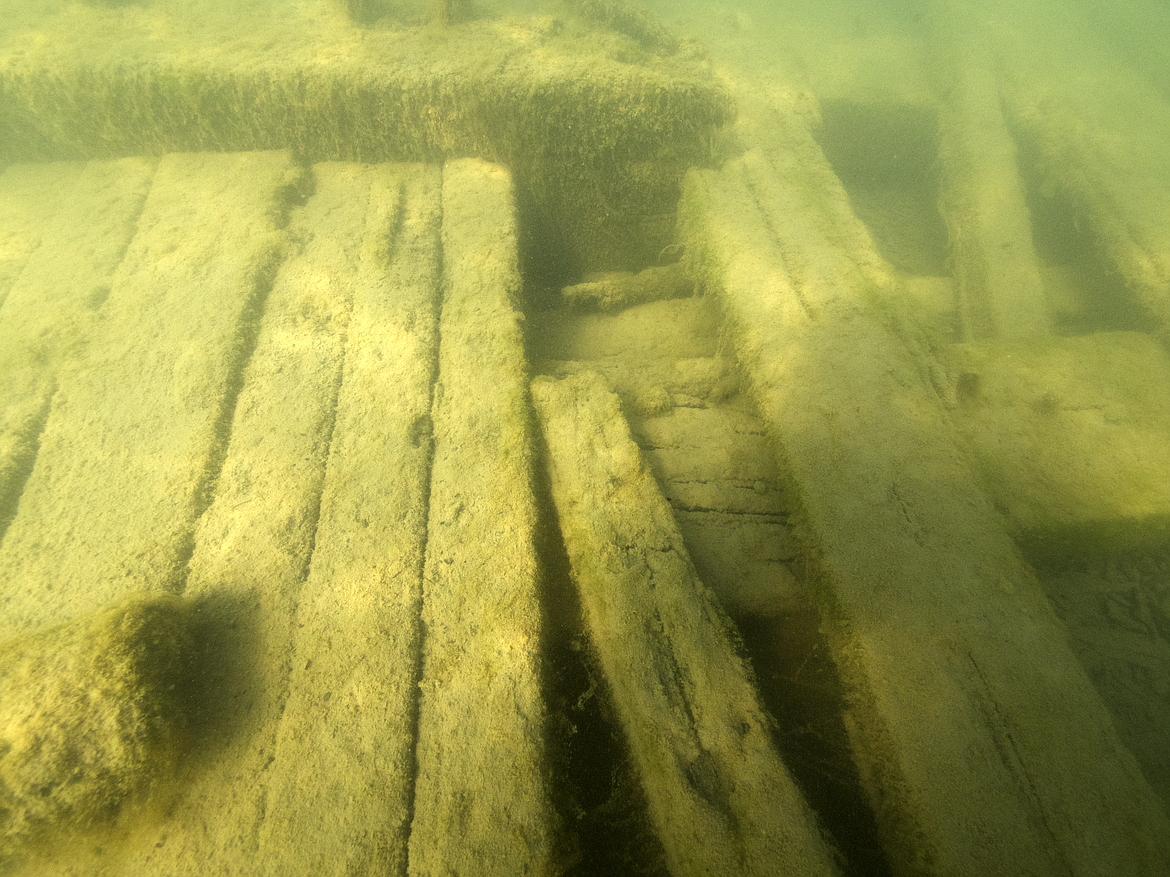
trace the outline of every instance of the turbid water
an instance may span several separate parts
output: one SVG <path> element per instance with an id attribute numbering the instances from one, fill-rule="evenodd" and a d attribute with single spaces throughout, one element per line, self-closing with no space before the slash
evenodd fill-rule
<path id="1" fill-rule="evenodd" d="M 1170 864 L 1170 95 L 1170 12 L 1152 0 L 717 3 L 608 0 L 346 0 L 88 3 L 8 3 L 0 36 L 0 873 L 33 875 L 326 874 L 1167 874 Z"/>

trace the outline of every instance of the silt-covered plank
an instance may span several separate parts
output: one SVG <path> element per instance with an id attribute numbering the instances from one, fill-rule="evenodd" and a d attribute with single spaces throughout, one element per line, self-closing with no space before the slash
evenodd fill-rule
<path id="1" fill-rule="evenodd" d="M 561 380 L 538 378 L 531 389 L 548 448 L 552 493 L 590 636 L 606 676 L 672 875 L 834 874 L 833 858 L 808 807 L 771 743 L 769 725 L 742 660 L 736 654 L 729 622 L 695 572 L 670 509 L 631 438 L 616 397 L 596 373 L 584 372 Z"/>
<path id="2" fill-rule="evenodd" d="M 298 180 L 301 171 L 286 152 L 227 155 L 177 154 L 161 159 L 132 240 L 99 313 L 100 327 L 82 354 L 63 365 L 36 462 L 0 552 L 0 581 L 4 581 L 2 636 L 60 620 L 138 589 L 179 590 L 193 545 L 195 521 L 205 505 L 226 434 L 243 359 L 249 352 L 256 319 L 280 257 L 283 234 L 279 226 L 288 187 Z"/>
<path id="3" fill-rule="evenodd" d="M 229 443 L 213 502 L 199 522 L 186 592 L 195 608 L 202 657 L 192 697 L 199 723 L 173 805 L 116 873 L 202 874 L 211 869 L 229 873 L 258 873 L 262 829 L 273 806 L 271 787 L 281 775 L 276 756 L 278 735 L 296 680 L 293 675 L 299 606 L 314 546 L 336 415 L 353 300 L 360 287 L 377 283 L 377 267 L 362 263 L 365 241 L 388 234 L 396 221 L 397 190 L 383 191 L 378 172 L 358 165 L 315 165 L 312 198 L 290 211 L 288 233 L 295 245 L 275 276 L 260 324 L 256 347 L 244 372 Z M 317 796 L 304 795 L 301 803 L 310 808 Z"/>
<path id="4" fill-rule="evenodd" d="M 290 694 L 282 716 L 259 855 L 267 874 L 405 874 L 410 811 L 412 806 L 421 624 L 420 614 L 431 456 L 430 405 L 438 348 L 441 175 L 438 166 L 386 165 L 363 171 L 370 193 L 370 217 L 353 282 L 353 311 L 347 327 L 345 365 L 311 568 L 297 610 Z"/>
<path id="5" fill-rule="evenodd" d="M 155 162 L 141 158 L 106 162 L 15 165 L 0 176 L 0 536 L 15 513 L 20 490 L 33 465 L 61 364 L 79 354 L 91 331 L 101 331 L 100 309 L 109 293 L 112 277 L 130 242 L 150 184 Z"/>
<path id="6" fill-rule="evenodd" d="M 848 717 L 856 752 L 892 856 L 926 874 L 1103 874 L 1120 867 L 1132 874 L 1162 874 L 1170 861 L 1170 825 L 1068 644 L 1065 632 L 972 473 L 923 374 L 881 304 L 892 296 L 868 267 L 871 257 L 839 250 L 818 224 L 829 211 L 801 215 L 782 209 L 794 190 L 832 202 L 843 195 L 820 185 L 821 175 L 792 163 L 777 165 L 752 149 L 720 171 L 690 174 L 681 211 L 692 267 L 708 289 L 724 297 L 739 356 L 758 404 L 778 443 L 811 564 L 812 578 L 840 671 L 854 692 Z M 798 120 L 788 119 L 779 130 L 800 148 L 810 139 Z"/>
<path id="7" fill-rule="evenodd" d="M 549 873 L 554 852 L 553 818 L 545 782 L 543 706 L 538 669 L 541 617 L 537 596 L 538 571 L 534 543 L 536 512 L 532 490 L 528 395 L 519 312 L 515 309 L 519 286 L 511 176 L 505 169 L 477 159 L 450 162 L 444 168 L 442 249 L 444 293 L 440 329 L 439 375 L 433 410 L 435 446 L 429 512 L 422 615 L 425 626 L 415 804 L 409 851 L 411 875 L 517 875 Z"/>

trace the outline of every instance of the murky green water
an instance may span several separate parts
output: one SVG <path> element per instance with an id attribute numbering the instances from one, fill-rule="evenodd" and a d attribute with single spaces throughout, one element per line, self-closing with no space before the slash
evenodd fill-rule
<path id="1" fill-rule="evenodd" d="M 808 832 L 835 852 L 804 873 L 1061 873 L 1164 873 L 1170 784 L 1170 80 L 1170 9 L 1152 0 L 717 3 L 607 0 L 345 0 L 94 3 L 21 0 L 0 15 L 0 640 L 0 871 L 26 874 L 773 873 L 769 832 Z M 585 381 L 599 373 L 619 412 L 560 452 L 530 402 L 528 380 Z M 762 814 L 748 775 L 757 737 L 795 792 L 792 812 Z M 634 597 L 638 636 L 613 636 L 603 595 L 617 581 Z M 613 465 L 601 487 L 569 466 L 594 454 Z M 687 573 L 654 580 L 654 552 L 681 553 Z M 163 644 L 138 622 L 155 611 L 181 630 Z M 662 498 L 618 504 L 644 471 Z M 577 505 L 596 509 L 584 529 L 567 523 Z M 712 678 L 747 683 L 731 703 Z M 619 556 L 603 575 L 581 558 Z"/>

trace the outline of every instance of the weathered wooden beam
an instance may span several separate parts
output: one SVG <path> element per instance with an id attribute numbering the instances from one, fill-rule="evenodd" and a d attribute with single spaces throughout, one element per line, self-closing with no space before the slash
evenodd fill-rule
<path id="1" fill-rule="evenodd" d="M 799 116 L 775 107 L 756 129 L 770 132 L 765 148 L 751 148 L 720 170 L 689 174 L 680 211 L 693 272 L 725 304 L 735 344 L 755 399 L 777 442 L 810 561 L 812 580 L 841 674 L 853 691 L 848 716 L 857 760 L 869 786 L 892 859 L 908 874 L 1163 874 L 1170 865 L 1170 824 L 1068 643 L 1067 636 L 952 435 L 925 365 L 910 356 L 914 338 L 897 318 L 896 292 L 861 239 L 847 230 L 848 204 Z"/>
<path id="2" fill-rule="evenodd" d="M 673 875 L 834 874 L 833 858 L 807 805 L 775 749 L 747 667 L 735 651 L 735 634 L 714 597 L 696 575 L 671 510 L 643 462 L 613 393 L 597 373 L 583 372 L 561 380 L 538 377 L 531 388 L 547 446 L 553 497 L 590 637 L 600 662 Z"/>
<path id="3" fill-rule="evenodd" d="M 425 625 L 417 754 L 418 773 L 408 865 L 411 875 L 512 875 L 550 873 L 555 852 L 554 818 L 545 783 L 543 704 L 538 669 L 541 621 L 535 541 L 536 511 L 532 488 L 527 381 L 517 298 L 520 288 L 511 177 L 506 169 L 473 158 L 447 163 L 443 181 L 443 301 L 440 325 L 439 373 L 434 402 L 434 463 L 430 488 L 422 618 Z"/>

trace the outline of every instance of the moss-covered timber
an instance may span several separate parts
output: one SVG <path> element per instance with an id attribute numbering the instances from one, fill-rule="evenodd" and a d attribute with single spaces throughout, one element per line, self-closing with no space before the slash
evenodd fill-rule
<path id="1" fill-rule="evenodd" d="M 1170 190 L 1170 164 L 1165 155 L 1170 138 L 1170 101 L 1148 77 L 1094 43 L 1097 33 L 1074 6 L 1048 0 L 1023 7 L 994 0 L 987 15 L 988 31 L 999 59 L 1006 115 L 1029 159 L 1036 189 L 1048 196 L 1059 196 L 1079 227 L 1087 228 L 1094 253 L 1115 269 L 1139 303 L 1163 343 L 1170 340 Z M 1107 313 L 1121 304 L 1102 300 L 1096 305 Z"/>
<path id="2" fill-rule="evenodd" d="M 352 309 L 338 330 L 345 342 L 345 371 L 339 390 L 309 576 L 298 596 L 288 697 L 280 716 L 258 855 L 267 874 L 404 874 L 414 785 L 414 733 L 417 719 L 421 589 L 431 457 L 430 408 L 438 344 L 440 168 L 432 165 L 343 165 L 316 165 L 318 222 L 308 230 L 317 258 L 288 273 L 304 282 L 304 327 L 321 331 L 331 323 L 330 298 L 352 298 Z"/>
<path id="3" fill-rule="evenodd" d="M 510 176 L 504 168 L 476 159 L 461 159 L 444 165 L 442 206 L 443 301 L 440 322 L 439 371 L 433 407 L 434 459 L 430 488 L 422 614 L 424 627 L 414 812 L 409 843 L 410 875 L 544 875 L 556 871 L 555 817 L 546 788 L 544 708 L 538 671 L 541 624 L 535 544 L 536 508 L 532 490 L 528 395 L 518 301 L 520 285 L 516 247 L 516 220 Z"/>
<path id="4" fill-rule="evenodd" d="M 99 611 L 37 633 L 19 636 L 0 645 L 0 870 L 7 873 L 42 846 L 68 846 L 79 835 L 99 832 L 164 788 L 188 739 L 184 681 L 193 646 L 188 605 L 170 594 L 135 594 Z"/>
<path id="5" fill-rule="evenodd" d="M 993 873 L 1048 875 L 1163 874 L 1170 865 L 1170 823 L 1068 644 L 1067 636 L 956 444 L 927 375 L 912 357 L 884 301 L 894 293 L 866 249 L 841 249 L 838 240 L 852 239 L 846 196 L 825 167 L 800 117 L 763 104 L 753 107 L 756 144 L 721 170 L 689 173 L 680 214 L 693 272 L 725 303 L 740 361 L 778 446 L 808 551 L 816 593 L 841 674 L 852 690 L 848 715 L 854 750 L 898 874 L 975 876 Z"/>
<path id="6" fill-rule="evenodd" d="M 1170 533 L 1170 360 L 1164 346 L 1148 334 L 1133 332 L 1099 332 L 1081 336 L 955 347 L 953 356 L 963 376 L 953 418 L 972 453 L 985 488 L 1008 519 L 1013 534 L 1031 558 L 1105 555 L 1164 545 Z"/>
<path id="7" fill-rule="evenodd" d="M 575 268 L 644 268 L 670 240 L 679 183 L 687 166 L 707 163 L 712 133 L 729 115 L 731 102 L 694 51 L 629 58 L 620 34 L 573 34 L 551 19 L 469 21 L 452 28 L 364 29 L 353 24 L 337 3 L 305 4 L 315 17 L 301 22 L 291 16 L 198 26 L 149 9 L 73 7 L 35 32 L 13 32 L 0 47 L 0 161 L 152 155 L 174 151 L 290 148 L 312 160 L 423 161 L 474 155 L 511 167 L 526 225 L 544 230 L 538 243 Z"/>
<path id="8" fill-rule="evenodd" d="M 395 178 L 393 169 L 331 164 L 312 168 L 314 196 L 289 211 L 287 257 L 278 270 L 257 329 L 256 345 L 244 371 L 229 442 L 211 505 L 200 520 L 185 593 L 196 603 L 205 656 L 198 675 L 198 736 L 176 798 L 166 814 L 141 833 L 142 842 L 125 845 L 124 861 L 98 858 L 78 873 L 198 875 L 213 869 L 228 873 L 265 873 L 260 857 L 289 874 L 327 849 L 334 854 L 331 865 L 360 860 L 367 849 L 336 834 L 336 824 L 318 821 L 275 856 L 259 836 L 266 812 L 294 826 L 314 818 L 336 798 L 327 785 L 318 786 L 319 794 L 298 798 L 304 809 L 290 815 L 284 793 L 290 778 L 314 771 L 309 757 L 290 766 L 291 753 L 279 745 L 281 733 L 297 727 L 308 741 L 318 736 L 303 724 L 305 705 L 321 706 L 310 661 L 323 621 L 309 557 L 324 568 L 349 541 L 349 534 L 338 537 L 333 519 L 342 473 L 327 464 L 333 444 L 352 449 L 355 435 L 339 436 L 352 414 L 341 390 L 351 315 L 361 307 L 353 300 L 384 291 L 387 228 L 393 224 L 399 192 L 383 190 L 386 177 Z M 335 659 L 350 655 L 370 639 L 356 622 L 350 638 L 336 640 Z M 394 726 L 379 726 L 372 711 L 366 717 L 386 742 L 386 763 L 394 760 Z M 361 727 L 337 723 L 332 755 L 338 755 Z M 352 588 L 356 569 L 334 569 L 340 594 Z M 348 705 L 354 686 L 337 685 L 337 702 Z M 387 800 L 395 796 L 392 782 L 378 783 Z M 378 819 L 378 809 L 370 805 L 366 819 Z M 363 775 L 346 774 L 356 784 Z M 349 682 L 362 679 L 356 669 Z"/>
<path id="9" fill-rule="evenodd" d="M 255 337 L 255 322 L 282 254 L 286 200 L 303 172 L 286 151 L 242 154 L 172 154 L 159 161 L 131 242 L 113 275 L 101 309 L 100 328 L 60 374 L 33 471 L 24 486 L 18 510 L 0 548 L 0 637 L 42 626 L 101 606 L 130 591 L 182 589 L 197 519 L 207 505 L 233 411 L 241 369 Z"/>
<path id="10" fill-rule="evenodd" d="M 604 673 L 673 875 L 833 875 L 833 856 L 820 833 L 811 812 L 776 752 L 747 667 L 735 652 L 734 633 L 714 597 L 697 576 L 672 513 L 634 443 L 616 397 L 597 373 L 583 372 L 560 380 L 542 377 L 533 382 L 532 393 L 548 449 L 552 493 L 590 636 Z"/>
<path id="11" fill-rule="evenodd" d="M 8 168 L 0 178 L 0 401 L 0 537 L 16 512 L 18 496 L 30 473 L 61 368 L 82 350 L 94 325 L 100 322 L 97 312 L 109 293 L 111 280 L 130 240 L 149 188 L 155 162 L 147 159 L 125 159 L 109 162 L 21 164 Z"/>
<path id="12" fill-rule="evenodd" d="M 947 223 L 951 252 L 950 265 L 958 290 L 961 331 L 964 340 L 1043 338 L 1052 330 L 1032 234 L 1031 221 L 1016 159 L 1016 148 L 1002 112 L 998 80 L 986 36 L 960 0 L 936 0 L 934 12 L 938 48 L 935 61 L 942 82 L 939 126 L 941 178 L 940 212 Z"/>

